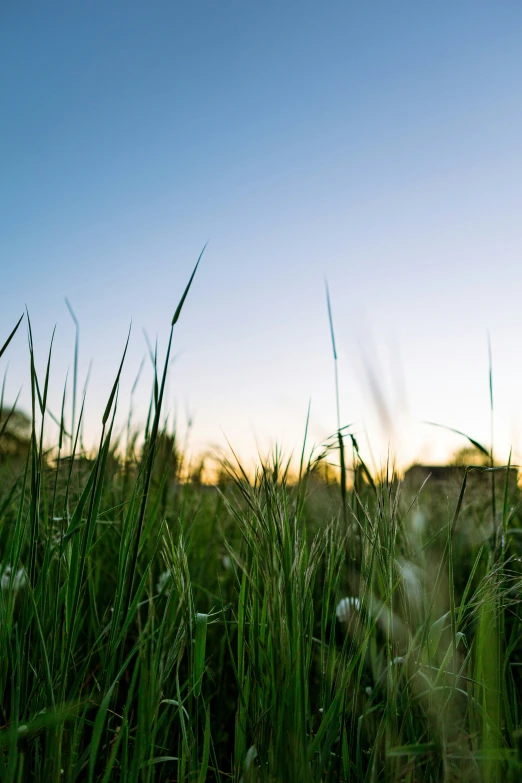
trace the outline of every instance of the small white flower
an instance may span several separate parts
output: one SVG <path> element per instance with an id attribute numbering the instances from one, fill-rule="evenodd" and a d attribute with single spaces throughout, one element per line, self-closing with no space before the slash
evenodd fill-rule
<path id="1" fill-rule="evenodd" d="M 1 589 L 5 590 L 9 588 L 9 586 L 11 577 L 12 567 L 8 564 L 0 570 L 1 575 L 0 580 L 0 585 Z"/>
<path id="2" fill-rule="evenodd" d="M 410 608 L 417 610 L 419 613 L 422 608 L 423 598 L 423 584 L 424 574 L 417 566 L 403 559 L 397 561 L 401 573 L 404 590 L 409 602 Z"/>
<path id="3" fill-rule="evenodd" d="M 170 571 L 166 570 L 160 574 L 156 588 L 159 594 L 160 593 L 164 592 L 167 584 L 170 581 L 171 577 Z"/>
<path id="4" fill-rule="evenodd" d="M 425 531 L 426 525 L 426 520 L 425 516 L 421 511 L 417 510 L 414 514 L 411 521 L 412 532 L 417 535 L 422 536 Z"/>
<path id="5" fill-rule="evenodd" d="M 5 590 L 12 589 L 15 593 L 26 585 L 26 576 L 23 568 L 18 569 L 13 576 L 13 570 L 11 564 L 6 564 L 4 567 L 0 566 L 0 589 Z"/>
<path id="6" fill-rule="evenodd" d="M 16 591 L 20 589 L 25 586 L 26 582 L 26 577 L 25 572 L 22 568 L 17 570 L 13 579 L 13 589 Z"/>
<path id="7" fill-rule="evenodd" d="M 225 570 L 230 570 L 232 567 L 232 562 L 230 557 L 228 554 L 224 554 L 221 558 L 222 564 Z"/>
<path id="8" fill-rule="evenodd" d="M 336 608 L 336 616 L 339 622 L 344 623 L 348 623 L 355 613 L 360 612 L 360 601 L 358 597 L 344 597 L 338 604 Z"/>

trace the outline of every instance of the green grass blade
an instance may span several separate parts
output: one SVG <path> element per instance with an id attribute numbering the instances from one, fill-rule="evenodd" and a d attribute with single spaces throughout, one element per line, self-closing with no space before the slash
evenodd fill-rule
<path id="1" fill-rule="evenodd" d="M 1 358 L 17 331 L 24 316 L 24 314 L 22 314 L 16 325 L 3 345 L 0 349 L 0 358 Z"/>

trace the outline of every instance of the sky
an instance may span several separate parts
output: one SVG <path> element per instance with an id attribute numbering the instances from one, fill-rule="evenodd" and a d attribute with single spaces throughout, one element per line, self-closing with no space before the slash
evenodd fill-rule
<path id="1" fill-rule="evenodd" d="M 63 300 L 67 296 L 80 324 L 79 384 L 82 388 L 92 359 L 84 426 L 86 441 L 95 443 L 132 319 L 131 339 L 121 380 L 118 423 L 127 418 L 131 389 L 144 356 L 146 360 L 133 397 L 135 422 L 146 418 L 152 375 L 144 332 L 163 357 L 174 310 L 204 244 L 208 245 L 176 330 L 165 408 L 183 433 L 189 421 L 192 450 L 233 448 L 246 459 L 278 442 L 289 452 L 300 448 L 310 401 L 309 443 L 321 444 L 337 427 L 333 362 L 324 281 L 328 279 L 339 363 L 341 424 L 351 423 L 367 453 L 378 463 L 390 449 L 401 463 L 443 460 L 465 440 L 422 423 L 427 420 L 458 429 L 490 445 L 488 333 L 491 342 L 494 398 L 494 440 L 499 459 L 506 459 L 511 445 L 522 463 L 522 366 L 519 359 L 522 232 L 522 5 L 518 2 L 344 2 L 191 0 L 61 3 L 4 2 L 0 10 L 0 172 L 1 343 L 27 306 L 34 334 L 37 372 L 44 373 L 52 330 L 56 324 L 49 400 L 58 413 L 66 374 L 73 371 L 74 325 Z M 0 374 L 8 367 L 5 396 L 11 403 L 22 386 L 20 403 L 27 411 L 30 403 L 26 322 L 0 361 Z"/>

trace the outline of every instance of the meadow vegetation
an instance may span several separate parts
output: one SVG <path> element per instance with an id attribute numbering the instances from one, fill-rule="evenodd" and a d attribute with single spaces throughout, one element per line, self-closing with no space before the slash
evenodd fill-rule
<path id="1" fill-rule="evenodd" d="M 202 484 L 197 473 L 191 480 L 175 436 L 163 426 L 162 409 L 168 354 L 189 283 L 172 320 L 167 358 L 162 368 L 155 363 L 155 382 L 143 438 L 120 441 L 113 432 L 121 365 L 100 424 L 99 448 L 93 456 L 81 449 L 82 399 L 73 413 L 64 390 L 58 442 L 49 450 L 46 434 L 51 351 L 45 376 L 38 379 L 28 318 L 33 413 L 28 423 L 0 403 L 0 783 L 28 782 L 147 783 L 158 781 L 318 782 L 323 781 L 519 781 L 522 776 L 521 694 L 522 632 L 520 617 L 522 531 L 518 490 L 491 461 L 469 467 L 454 493 L 430 487 L 403 487 L 391 467 L 376 477 L 363 462 L 355 438 L 341 428 L 323 450 L 302 458 L 297 476 L 277 451 L 249 476 L 237 462 L 224 463 L 215 487 Z M 492 489 L 486 497 L 466 487 L 470 473 L 479 471 Z M 339 469 L 325 468 L 327 461 L 336 461 Z M 10 336 L 0 352 L 10 351 Z"/>

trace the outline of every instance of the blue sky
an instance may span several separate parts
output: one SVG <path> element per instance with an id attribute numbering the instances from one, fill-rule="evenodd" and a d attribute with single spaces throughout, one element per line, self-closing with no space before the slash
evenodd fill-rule
<path id="1" fill-rule="evenodd" d="M 377 455 L 391 438 L 402 459 L 440 459 L 461 442 L 418 423 L 433 419 L 489 440 L 487 332 L 492 338 L 495 391 L 495 436 L 501 457 L 512 442 L 520 451 L 522 382 L 519 353 L 522 228 L 520 221 L 522 201 L 522 8 L 518 2 L 262 2 L 109 2 L 83 4 L 11 3 L 0 10 L 0 74 L 3 108 L 0 135 L 0 252 L 3 294 L 0 327 L 6 336 L 27 303 L 34 329 L 40 371 L 53 327 L 57 323 L 51 399 L 56 409 L 73 349 L 73 327 L 63 301 L 68 296 L 81 323 L 80 379 L 93 358 L 85 431 L 94 441 L 132 317 L 133 330 L 119 398 L 123 418 L 133 380 L 146 350 L 143 329 L 164 348 L 173 310 L 203 244 L 211 239 L 177 332 L 168 403 L 181 422 L 194 415 L 193 446 L 225 445 L 224 433 L 244 455 L 277 439 L 292 449 L 302 436 L 309 397 L 312 402 L 311 439 L 319 442 L 336 427 L 332 361 L 323 280 L 329 280 L 339 353 L 343 422 L 356 421 L 359 433 L 366 429 Z M 25 333 L 21 331 L 0 364 L 9 366 L 7 389 L 10 400 L 23 384 L 22 399 L 27 406 L 29 384 Z M 379 418 L 364 368 L 370 363 L 394 425 L 390 433 Z M 151 374 L 148 365 L 136 390 L 137 417 L 145 415 Z"/>

